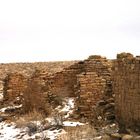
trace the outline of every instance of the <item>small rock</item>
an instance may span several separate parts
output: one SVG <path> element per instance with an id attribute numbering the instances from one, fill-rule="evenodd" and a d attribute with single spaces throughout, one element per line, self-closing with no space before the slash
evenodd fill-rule
<path id="1" fill-rule="evenodd" d="M 71 117 L 75 119 L 78 119 L 79 118 L 79 114 L 74 113 L 70 115 L 72 116 Z"/>
<path id="2" fill-rule="evenodd" d="M 61 129 L 57 132 L 60 133 L 62 132 L 62 129 Z"/>
<path id="3" fill-rule="evenodd" d="M 136 140 L 140 140 L 140 136 L 137 136 L 133 139 Z"/>
<path id="4" fill-rule="evenodd" d="M 21 136 L 19 135 L 21 134 L 17 134 L 14 138 Z"/>
<path id="5" fill-rule="evenodd" d="M 104 112 L 109 111 L 113 111 L 115 107 L 115 104 L 114 103 L 110 103 L 106 105 L 105 104 L 104 111 Z"/>
<path id="6" fill-rule="evenodd" d="M 84 117 L 82 117 L 80 121 L 82 123 L 86 123 L 86 118 Z"/>
<path id="7" fill-rule="evenodd" d="M 106 140 L 111 140 L 110 136 L 109 135 L 105 135 L 101 137 L 103 138 L 101 139 Z"/>
<path id="8" fill-rule="evenodd" d="M 93 140 L 102 140 L 102 137 L 100 136 L 96 137 L 95 136 Z"/>
<path id="9" fill-rule="evenodd" d="M 111 140 L 121 140 L 121 135 L 118 133 L 113 133 L 115 134 L 111 134 Z"/>
<path id="10" fill-rule="evenodd" d="M 59 113 L 63 116 L 67 115 L 68 112 L 66 111 Z"/>
<path id="11" fill-rule="evenodd" d="M 107 120 L 115 120 L 115 115 L 113 114 L 109 114 L 111 115 L 106 116 Z"/>
<path id="12" fill-rule="evenodd" d="M 106 108 L 107 109 L 114 108 L 115 104 L 116 103 L 110 103 L 105 106 Z"/>
<path id="13" fill-rule="evenodd" d="M 48 130 L 53 131 L 58 128 L 55 127 L 52 127 Z"/>
<path id="14" fill-rule="evenodd" d="M 107 103 L 114 103 L 114 98 L 109 98 L 107 101 Z"/>
<path id="15" fill-rule="evenodd" d="M 0 117 L 0 122 L 1 122 L 6 120 L 7 119 L 1 116 Z"/>
<path id="16" fill-rule="evenodd" d="M 22 139 L 22 137 L 26 134 L 22 134 L 18 137 L 16 138 L 21 139 Z"/>
<path id="17" fill-rule="evenodd" d="M 8 108 L 4 111 L 7 113 L 12 113 L 17 109 L 13 108 Z"/>
<path id="18" fill-rule="evenodd" d="M 50 140 L 50 138 L 45 138 L 45 140 Z"/>
<path id="19" fill-rule="evenodd" d="M 40 138 L 40 136 L 34 136 L 36 137 L 34 138 L 39 140 Z"/>
<path id="20" fill-rule="evenodd" d="M 133 140 L 133 136 L 131 135 L 124 135 L 122 138 L 122 140 Z"/>
<path id="21" fill-rule="evenodd" d="M 48 124 L 46 124 L 43 126 L 43 130 L 47 130 L 51 128 L 52 126 Z"/>
<path id="22" fill-rule="evenodd" d="M 98 102 L 98 105 L 101 106 L 106 105 L 108 103 L 106 101 L 102 100 Z"/>
<path id="23" fill-rule="evenodd" d="M 33 123 L 29 123 L 27 124 L 28 130 L 28 134 L 30 135 L 36 132 L 37 130 L 37 125 Z"/>
<path id="24" fill-rule="evenodd" d="M 11 124 L 8 124 L 7 127 L 11 127 Z"/>

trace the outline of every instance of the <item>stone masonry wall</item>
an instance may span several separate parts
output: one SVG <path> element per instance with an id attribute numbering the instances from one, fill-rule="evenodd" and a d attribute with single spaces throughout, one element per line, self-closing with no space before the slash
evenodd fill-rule
<path id="1" fill-rule="evenodd" d="M 113 74 L 112 73 L 113 79 L 113 90 L 115 94 L 115 100 L 116 114 L 117 120 L 122 128 L 122 129 L 127 128 L 139 128 L 139 130 L 136 130 L 140 132 L 140 57 L 132 57 L 134 56 L 128 53 L 117 54 L 117 60 L 114 61 Z"/>
<path id="2" fill-rule="evenodd" d="M 69 67 L 74 64 L 78 62 L 76 61 L 63 61 L 65 62 L 59 61 L 61 62 L 45 62 L 27 63 L 22 63 L 0 64 L 0 98 L 1 104 L 9 104 L 9 105 L 14 103 L 21 103 L 20 98 L 19 100 L 20 96 L 22 99 L 22 95 L 27 86 L 27 81 L 30 80 L 33 75 L 36 74 L 36 71 L 42 71 L 42 73 L 44 72 L 49 77 L 54 74 L 60 72 L 64 70 L 62 69 Z M 42 80 L 37 81 L 41 83 L 39 84 L 42 85 Z M 41 79 L 41 75 L 37 75 L 40 76 L 38 79 Z M 20 101 L 17 101 L 18 100 Z"/>
<path id="3" fill-rule="evenodd" d="M 92 118 L 93 107 L 95 106 L 98 101 L 104 98 L 107 98 L 112 95 L 111 78 L 110 76 L 111 72 L 111 62 L 106 59 L 107 58 L 103 58 L 100 56 L 90 56 L 87 60 L 83 61 L 64 62 L 40 63 L 36 63 L 31 65 L 27 64 L 19 65 L 21 64 L 15 64 L 15 66 L 12 65 L 13 69 L 11 69 L 11 73 L 10 74 L 10 69 L 8 69 L 10 64 L 5 65 L 5 69 L 3 64 L 0 72 L 2 72 L 2 67 L 7 74 L 8 75 L 3 78 L 4 86 L 4 101 L 8 103 L 22 103 L 19 97 L 23 100 L 22 97 L 27 86 L 28 81 L 30 80 L 35 81 L 40 88 L 40 93 L 44 93 L 45 96 L 49 98 L 50 97 L 54 96 L 65 97 L 77 97 L 76 105 L 80 112 L 80 115 L 83 115 L 88 118 Z M 15 68 L 18 66 L 20 67 L 16 68 L 21 70 L 18 73 Z M 16 100 L 20 100 L 19 102 Z"/>
<path id="4" fill-rule="evenodd" d="M 4 95 L 4 102 L 6 102 L 10 104 L 10 103 L 14 103 L 17 104 L 18 102 L 19 100 L 19 103 L 23 95 L 25 88 L 26 90 L 27 85 L 27 81 L 28 79 L 21 74 L 15 73 L 12 74 L 8 74 L 6 78 L 5 79 Z"/>
<path id="5" fill-rule="evenodd" d="M 91 119 L 93 114 L 92 115 L 93 111 L 94 107 L 95 107 L 96 103 L 102 99 L 104 95 L 104 92 L 106 84 L 106 80 L 101 77 L 98 76 L 96 72 L 88 72 L 86 73 L 77 75 L 78 81 L 80 87 L 78 103 L 78 108 L 80 113 L 83 117 L 87 117 Z"/>
<path id="6" fill-rule="evenodd" d="M 46 86 L 48 86 L 49 91 L 53 94 L 54 94 L 64 97 L 68 96 L 69 97 L 73 97 L 75 96 L 74 92 L 75 94 L 75 86 L 77 82 L 77 77 L 75 76 L 83 71 L 83 65 L 78 63 L 74 64 L 76 65 L 73 65 L 66 69 L 64 69 L 64 71 L 57 73 L 52 77 L 48 77 L 46 80 Z"/>
<path id="7" fill-rule="evenodd" d="M 75 95 L 75 86 L 77 82 L 77 78 L 76 75 L 82 72 L 84 67 L 83 63 L 77 62 L 69 67 L 64 69 L 60 72 L 57 72 L 53 74 L 49 75 L 48 74 L 47 72 L 42 71 L 38 71 L 35 75 L 34 81 L 35 79 L 40 85 L 41 87 L 42 85 L 43 92 L 49 95 L 55 95 L 65 97 L 74 97 Z"/>
<path id="8" fill-rule="evenodd" d="M 105 57 L 98 56 L 96 55 L 92 55 L 94 56 L 90 56 L 85 62 L 85 71 L 88 72 L 96 72 L 99 78 L 100 76 L 102 79 L 101 83 L 102 82 L 104 83 L 105 81 L 105 87 L 103 91 L 102 89 L 102 93 L 105 93 L 102 95 L 111 96 L 112 96 L 112 84 L 111 73 L 112 61 L 105 58 Z"/>
<path id="9" fill-rule="evenodd" d="M 46 68 L 43 64 L 43 67 L 30 67 L 26 64 L 28 67 L 28 69 L 23 67 L 23 70 L 18 73 L 13 68 L 14 72 L 12 70 L 10 74 L 8 70 L 7 69 L 8 73 L 6 77 L 5 76 L 4 85 L 5 85 L 4 90 L 4 101 L 11 102 L 16 102 L 17 97 L 18 98 L 23 96 L 22 95 L 27 86 L 27 81 L 33 78 L 32 80 L 35 81 L 40 88 L 40 92 L 46 94 L 47 96 L 72 97 L 78 97 L 77 104 L 77 108 L 79 108 L 81 112 L 81 113 L 85 114 L 86 118 L 91 116 L 92 108 L 96 103 L 98 101 L 102 98 L 106 96 L 103 95 L 110 95 L 111 93 L 111 88 L 107 88 L 110 86 L 110 62 L 106 59 L 99 56 L 90 56 L 90 58 L 84 61 L 67 62 L 65 67 L 64 62 L 52 63 L 46 64 Z M 86 108 L 88 107 L 86 106 L 92 106 L 90 107 Z M 59 68 L 55 68 L 55 66 L 57 67 Z M 84 109 L 87 108 L 87 110 Z"/>
<path id="10" fill-rule="evenodd" d="M 22 102 L 18 102 L 22 96 L 27 86 L 28 80 L 31 80 L 31 77 L 37 82 L 40 87 L 41 93 L 47 94 L 47 97 L 52 95 L 62 97 L 76 97 L 76 107 L 80 115 L 85 117 L 90 120 L 94 115 L 94 108 L 100 100 L 108 100 L 115 93 L 115 100 L 116 114 L 117 120 L 121 126 L 135 128 L 140 128 L 140 92 L 140 57 L 133 57 L 131 54 L 125 53 L 118 55 L 116 60 L 111 61 L 99 56 L 91 56 L 86 60 L 82 61 L 62 62 L 43 63 L 27 64 L 1 64 L 0 71 L 0 101 L 3 101 L 9 104 L 14 103 L 20 104 Z M 112 89 L 112 81 L 113 83 L 113 92 Z M 113 68 L 111 67 L 113 63 Z"/>
<path id="11" fill-rule="evenodd" d="M 79 89 L 77 93 L 78 98 L 77 100 L 77 104 L 80 115 L 89 119 L 92 119 L 94 114 L 93 110 L 94 110 L 97 103 L 99 101 L 102 99 L 108 99 L 111 95 L 112 97 L 111 71 L 111 62 L 104 58 L 103 57 L 94 55 L 95 56 L 91 56 L 86 60 L 84 62 L 84 72 L 77 75 L 77 84 L 79 85 Z"/>

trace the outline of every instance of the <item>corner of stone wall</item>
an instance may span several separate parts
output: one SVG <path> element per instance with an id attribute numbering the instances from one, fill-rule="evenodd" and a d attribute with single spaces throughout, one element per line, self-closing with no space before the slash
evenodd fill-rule
<path id="1" fill-rule="evenodd" d="M 140 78 L 140 58 L 139 56 L 135 57 L 132 54 L 128 53 L 122 53 L 117 55 L 117 59 L 114 61 L 113 66 L 113 70 L 112 74 L 113 80 L 113 91 L 115 95 L 115 106 L 116 118 L 122 129 L 132 128 L 134 130 L 140 128 L 140 102 Z"/>

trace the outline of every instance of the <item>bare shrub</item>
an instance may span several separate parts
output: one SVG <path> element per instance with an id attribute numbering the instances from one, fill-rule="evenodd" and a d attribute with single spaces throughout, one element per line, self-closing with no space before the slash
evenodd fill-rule
<path id="1" fill-rule="evenodd" d="M 62 106 L 63 104 L 63 98 L 64 97 L 51 94 L 48 94 L 49 103 L 51 103 L 53 107 L 54 108 L 55 108 L 60 105 Z"/>
<path id="2" fill-rule="evenodd" d="M 58 139 L 59 140 L 88 140 L 93 139 L 96 135 L 96 131 L 92 126 L 88 125 L 84 125 L 82 126 L 70 127 L 66 127 L 65 130 L 67 133 L 61 135 Z"/>
<path id="3" fill-rule="evenodd" d="M 38 127 L 37 124 L 30 122 L 32 123 L 28 123 L 27 126 L 28 130 L 27 131 L 29 136 L 30 136 L 38 131 Z"/>
<path id="4" fill-rule="evenodd" d="M 101 108 L 96 106 L 95 106 L 92 111 L 93 113 L 91 124 L 95 126 L 93 127 L 99 128 L 105 126 L 104 113 L 103 113 Z"/>
<path id="5" fill-rule="evenodd" d="M 30 122 L 35 122 L 36 124 L 39 120 L 39 122 L 43 122 L 44 118 L 44 114 L 43 114 L 39 112 L 34 109 L 33 111 L 28 113 L 24 115 L 23 115 L 16 120 L 16 126 L 20 128 L 22 127 L 26 127 Z"/>
<path id="6" fill-rule="evenodd" d="M 53 125 L 58 128 L 62 128 L 63 126 L 63 119 L 62 115 L 55 111 L 53 112 L 51 113 L 53 114 L 51 114 L 53 118 Z"/>
<path id="7" fill-rule="evenodd" d="M 23 113 L 25 114 L 31 112 L 35 109 L 38 113 L 39 112 L 43 113 L 47 115 L 50 113 L 51 109 L 51 108 L 49 104 L 45 99 L 41 90 L 41 87 L 36 80 L 33 79 L 35 78 L 30 78 L 32 79 L 28 81 L 28 84 L 26 89 L 23 95 L 24 100 L 23 103 Z"/>

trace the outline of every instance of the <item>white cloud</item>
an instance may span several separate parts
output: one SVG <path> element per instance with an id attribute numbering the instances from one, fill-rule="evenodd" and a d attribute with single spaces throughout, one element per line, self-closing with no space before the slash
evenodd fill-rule
<path id="1" fill-rule="evenodd" d="M 95 54 L 100 54 L 106 56 L 110 58 L 114 58 L 118 52 L 125 51 L 133 52 L 136 56 L 140 54 L 140 39 L 139 41 L 140 33 L 140 10 L 139 6 L 140 4 L 139 0 L 120 0 L 116 1 L 108 0 L 73 0 L 69 1 L 63 0 L 40 0 L 26 0 L 22 1 L 16 0 L 6 0 L 4 1 L 0 1 L 0 62 L 6 62 L 29 61 L 39 61 L 62 60 L 81 59 L 85 59 L 88 55 Z"/>

